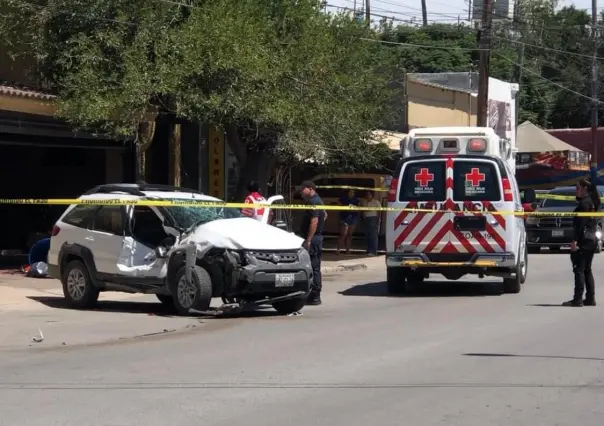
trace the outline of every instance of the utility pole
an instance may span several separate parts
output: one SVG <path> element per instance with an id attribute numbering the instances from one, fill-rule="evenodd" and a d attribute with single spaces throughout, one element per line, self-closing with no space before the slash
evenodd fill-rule
<path id="1" fill-rule="evenodd" d="M 365 0 L 365 14 L 366 24 L 369 28 L 371 21 L 370 2 L 370 1 L 371 0 Z"/>
<path id="2" fill-rule="evenodd" d="M 522 87 L 522 79 L 525 45 L 521 40 L 526 28 L 525 22 L 523 19 L 523 10 L 522 8 L 524 0 L 517 0 L 514 10 L 514 37 L 519 42 L 517 46 L 517 60 L 514 69 L 514 80 L 518 85 L 521 90 Z M 516 137 L 517 135 L 519 122 L 520 100 L 519 92 L 515 94 L 515 114 L 514 121 L 515 119 Z"/>
<path id="3" fill-rule="evenodd" d="M 426 0 L 421 0 L 422 12 L 423 25 L 424 27 L 428 26 L 427 13 L 427 7 Z"/>
<path id="4" fill-rule="evenodd" d="M 597 22 L 597 0 L 592 0 L 592 21 L 591 30 L 593 54 L 591 72 L 591 91 L 592 99 L 591 122 L 591 137 L 592 143 L 591 170 L 591 176 L 592 182 L 597 184 L 599 182 L 598 175 L 598 145 L 597 140 L 598 118 L 598 106 L 599 100 L 598 91 L 599 87 L 598 80 L 598 70 L 597 55 L 598 51 Z"/>
<path id="5" fill-rule="evenodd" d="M 473 5 L 472 0 L 468 0 L 468 22 L 471 23 L 472 19 L 472 7 Z"/>
<path id="6" fill-rule="evenodd" d="M 479 44 L 480 50 L 478 95 L 477 98 L 478 103 L 477 122 L 477 127 L 487 127 L 488 105 L 489 70 L 491 39 L 491 29 L 493 13 L 492 14 L 493 5 L 492 0 L 483 0 L 481 27 L 479 31 Z"/>

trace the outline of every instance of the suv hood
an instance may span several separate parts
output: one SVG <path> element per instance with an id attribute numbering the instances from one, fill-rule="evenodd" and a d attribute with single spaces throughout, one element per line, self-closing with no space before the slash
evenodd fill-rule
<path id="1" fill-rule="evenodd" d="M 266 224 L 254 219 L 244 217 L 244 218 L 221 219 L 212 221 L 198 226 L 188 235 L 182 241 L 182 243 L 196 242 L 197 243 L 206 243 L 213 247 L 235 250 L 296 250 L 300 249 L 304 240 L 292 233 L 280 229 L 271 225 Z"/>

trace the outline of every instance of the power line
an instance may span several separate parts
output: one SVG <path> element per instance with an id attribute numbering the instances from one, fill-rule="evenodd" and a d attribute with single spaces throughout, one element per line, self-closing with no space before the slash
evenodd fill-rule
<path id="1" fill-rule="evenodd" d="M 593 55 L 584 54 L 572 52 L 554 48 L 550 48 L 545 46 L 536 45 L 511 39 L 504 37 L 494 35 L 494 37 L 498 39 L 507 41 L 511 43 L 532 47 L 545 50 L 559 53 L 563 54 L 592 59 L 594 58 Z M 604 57 L 595 57 L 599 60 L 604 60 Z"/>
<path id="2" fill-rule="evenodd" d="M 600 101 L 589 96 L 585 95 L 556 82 L 546 78 L 534 71 L 527 67 L 516 64 L 517 62 L 499 53 L 493 52 L 498 56 L 505 60 L 518 66 L 525 71 L 563 90 L 573 94 L 580 97 L 596 102 L 599 104 L 603 104 L 604 102 Z"/>
<path id="3" fill-rule="evenodd" d="M 390 45 L 396 45 L 406 47 L 411 47 L 432 49 L 449 50 L 475 51 L 485 50 L 486 49 L 476 48 L 468 48 L 452 46 L 444 46 L 426 45 L 410 43 L 398 42 L 389 41 L 377 39 L 365 38 L 359 38 L 360 40 L 373 42 Z"/>

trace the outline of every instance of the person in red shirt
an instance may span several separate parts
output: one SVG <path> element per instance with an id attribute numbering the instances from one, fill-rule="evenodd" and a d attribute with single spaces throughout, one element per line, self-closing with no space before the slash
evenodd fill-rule
<path id="1" fill-rule="evenodd" d="M 250 181 L 247 186 L 248 194 L 244 202 L 247 204 L 254 204 L 264 202 L 267 200 L 259 193 L 259 185 L 254 181 Z M 264 208 L 242 208 L 242 214 L 249 217 L 257 220 L 261 220 L 264 213 Z"/>

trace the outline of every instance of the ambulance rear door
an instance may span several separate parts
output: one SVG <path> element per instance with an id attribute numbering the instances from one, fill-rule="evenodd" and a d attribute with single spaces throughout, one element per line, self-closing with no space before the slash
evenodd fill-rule
<path id="1" fill-rule="evenodd" d="M 476 253 L 496 253 L 503 252 L 512 248 L 508 247 L 507 228 L 513 227 L 513 223 L 507 224 L 506 217 L 495 213 L 506 210 L 513 210 L 513 199 L 511 186 L 503 163 L 494 158 L 473 156 L 455 156 L 449 164 L 452 168 L 447 171 L 453 178 L 452 198 L 455 212 L 451 229 L 451 243 L 457 253 L 472 255 Z M 511 205 L 506 209 L 506 204 Z"/>
<path id="2" fill-rule="evenodd" d="M 392 181 L 389 197 L 389 206 L 400 210 L 387 212 L 387 239 L 386 244 L 388 252 L 423 253 L 438 253 L 445 249 L 449 242 L 448 229 L 453 213 L 444 212 L 444 203 L 446 199 L 446 159 L 439 156 L 427 156 L 404 160 Z M 414 212 L 404 209 L 426 209 L 430 212 Z"/>

